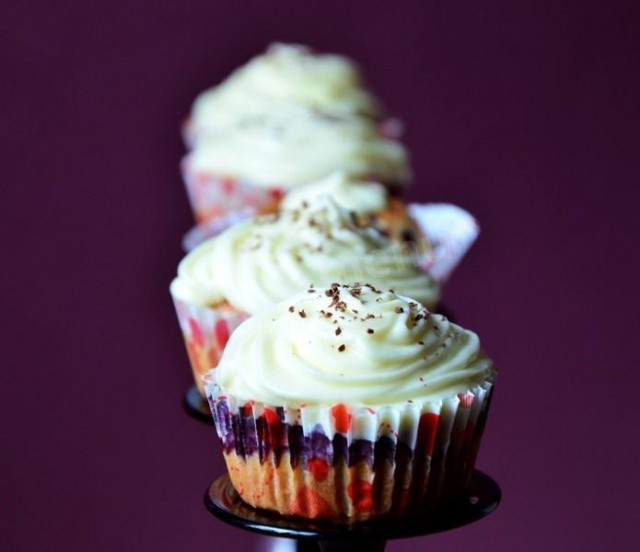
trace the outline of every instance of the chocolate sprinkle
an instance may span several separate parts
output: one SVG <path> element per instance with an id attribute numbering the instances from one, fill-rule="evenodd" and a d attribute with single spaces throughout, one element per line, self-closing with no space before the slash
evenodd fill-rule
<path id="1" fill-rule="evenodd" d="M 338 349 L 339 352 L 343 352 L 346 348 L 347 347 L 343 344 L 339 346 Z"/>

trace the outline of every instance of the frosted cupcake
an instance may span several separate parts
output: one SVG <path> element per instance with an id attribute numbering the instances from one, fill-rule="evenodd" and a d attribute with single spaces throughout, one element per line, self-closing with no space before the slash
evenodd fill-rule
<path id="1" fill-rule="evenodd" d="M 197 221 L 226 221 L 274 210 L 279 199 L 290 190 L 326 177 L 336 170 L 343 170 L 357 179 L 375 179 L 387 186 L 394 187 L 406 183 L 410 177 L 406 149 L 385 131 L 391 126 L 380 121 L 377 102 L 362 85 L 355 64 L 340 56 L 318 56 L 301 47 L 279 45 L 251 61 L 219 86 L 197 99 L 188 127 L 193 148 L 183 160 L 182 170 L 191 204 Z"/>
<path id="2" fill-rule="evenodd" d="M 178 267 L 178 277 L 171 283 L 171 291 L 197 383 L 207 370 L 215 366 L 229 336 L 238 324 L 247 317 L 292 295 L 301 289 L 334 281 L 365 281 L 384 289 L 393 289 L 431 306 L 436 305 L 440 292 L 439 285 L 417 265 L 413 252 L 390 240 L 371 228 L 360 227 L 349 212 L 341 208 L 331 198 L 323 197 L 303 207 L 245 221 L 206 242 L 188 254 Z"/>
<path id="3" fill-rule="evenodd" d="M 425 309 L 418 301 L 367 285 L 342 286 L 335 284 L 327 288 L 311 288 L 267 308 L 241 324 L 232 335 L 217 369 L 207 374 L 207 393 L 232 483 L 242 498 L 252 506 L 274 510 L 284 515 L 351 521 L 402 516 L 427 510 L 456 495 L 468 481 L 473 470 L 483 430 L 495 373 L 491 362 L 481 351 L 478 336 Z"/>

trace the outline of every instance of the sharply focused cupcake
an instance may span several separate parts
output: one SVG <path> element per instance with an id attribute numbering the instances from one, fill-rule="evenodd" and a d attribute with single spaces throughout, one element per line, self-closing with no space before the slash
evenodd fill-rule
<path id="1" fill-rule="evenodd" d="M 481 351 L 478 336 L 429 311 L 415 299 L 368 285 L 336 285 L 307 289 L 281 302 L 268 306 L 235 329 L 217 368 L 206 375 L 206 390 L 232 483 L 242 498 L 252 506 L 274 510 L 284 515 L 351 521 L 402 516 L 427 510 L 454 496 L 466 485 L 473 470 L 487 413 L 495 372 L 491 361 Z"/>
<path id="2" fill-rule="evenodd" d="M 299 209 L 285 210 L 275 215 L 262 216 L 238 224 L 194 249 L 179 265 L 177 278 L 171 283 L 171 291 L 197 383 L 207 370 L 215 366 L 229 336 L 238 324 L 247 317 L 292 295 L 301 289 L 334 281 L 365 281 L 384 289 L 391 289 L 415 298 L 425 305 L 434 306 L 439 298 L 440 290 L 436 282 L 418 266 L 412 251 L 388 239 L 372 228 L 359 226 L 351 214 L 327 197 L 321 197 Z"/>
<path id="3" fill-rule="evenodd" d="M 317 55 L 302 47 L 277 45 L 238 70 L 219 86 L 201 95 L 196 102 L 187 126 L 188 143 L 193 147 L 182 162 L 182 171 L 196 221 L 226 222 L 276 209 L 280 198 L 289 191 L 326 177 L 337 170 L 343 170 L 356 179 L 374 179 L 391 188 L 407 183 L 410 175 L 406 150 L 386 129 L 391 126 L 382 121 L 376 100 L 362 85 L 357 68 L 348 58 L 332 55 Z"/>

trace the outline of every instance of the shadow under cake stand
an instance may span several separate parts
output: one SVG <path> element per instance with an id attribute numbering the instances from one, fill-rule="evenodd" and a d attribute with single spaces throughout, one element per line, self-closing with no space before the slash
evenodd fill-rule
<path id="1" fill-rule="evenodd" d="M 274 537 L 293 539 L 297 540 L 297 550 L 333 552 L 347 550 L 354 552 L 380 552 L 384 550 L 386 541 L 411 537 L 425 536 L 462 527 L 483 519 L 497 508 L 501 499 L 501 488 L 490 476 L 476 470 L 467 489 L 457 499 L 426 515 L 409 517 L 397 520 L 380 520 L 350 524 L 336 524 L 283 517 L 275 513 L 256 509 L 243 502 L 231 484 L 228 474 L 221 476 L 212 483 L 205 493 L 204 502 L 209 512 L 222 521 L 238 528 Z"/>

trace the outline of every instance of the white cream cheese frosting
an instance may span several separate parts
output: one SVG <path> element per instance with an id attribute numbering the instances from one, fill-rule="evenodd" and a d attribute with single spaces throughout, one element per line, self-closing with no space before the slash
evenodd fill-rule
<path id="1" fill-rule="evenodd" d="M 239 123 L 219 132 L 208 134 L 198 141 L 186 158 L 187 165 L 197 173 L 228 177 L 245 181 L 259 187 L 292 188 L 319 180 L 338 170 L 343 170 L 350 175 L 361 178 L 374 178 L 388 184 L 406 183 L 410 176 L 406 149 L 399 142 L 382 137 L 373 121 L 360 117 L 337 117 L 291 104 L 284 104 L 270 112 L 248 116 Z"/>
<path id="2" fill-rule="evenodd" d="M 392 289 L 414 298 L 428 306 L 434 305 L 439 297 L 439 286 L 423 271 L 418 267 L 411 253 L 398 244 L 382 236 L 374 229 L 357 225 L 348 211 L 339 207 L 331 198 L 324 196 L 299 209 L 281 211 L 278 215 L 267 215 L 240 223 L 202 244 L 187 255 L 178 267 L 178 276 L 172 284 L 172 293 L 186 300 L 203 305 L 214 305 L 225 300 L 238 310 L 253 314 L 311 285 L 322 286 L 335 281 L 366 282 L 384 289 Z"/>
<path id="3" fill-rule="evenodd" d="M 376 182 L 367 182 L 357 181 L 344 171 L 338 171 L 326 178 L 302 187 L 291 190 L 282 201 L 281 208 L 286 209 L 294 209 L 299 208 L 305 204 L 314 204 L 321 196 L 328 195 L 341 207 L 357 214 L 366 214 L 373 213 L 383 210 L 387 207 L 389 193 L 385 186 Z"/>
<path id="4" fill-rule="evenodd" d="M 231 336 L 216 371 L 217 382 L 222 391 L 243 400 L 254 400 L 275 405 L 328 405 L 343 402 L 353 405 L 375 406 L 436 401 L 463 393 L 492 379 L 494 374 L 492 362 L 481 352 L 478 336 L 450 322 L 442 315 L 431 313 L 416 301 L 389 291 L 378 290 L 370 286 L 345 286 L 335 284 L 328 288 L 310 288 L 264 310 L 241 324 Z"/>
<path id="5" fill-rule="evenodd" d="M 301 45 L 272 44 L 266 51 L 235 71 L 219 85 L 200 94 L 194 103 L 190 123 L 197 134 L 220 130 L 234 124 L 252 114 L 268 113 L 278 108 L 279 104 L 295 104 L 341 116 L 350 115 L 361 115 L 375 117 L 379 116 L 379 107 L 375 98 L 364 86 L 357 66 L 346 57 L 335 55 L 318 55 Z"/>

